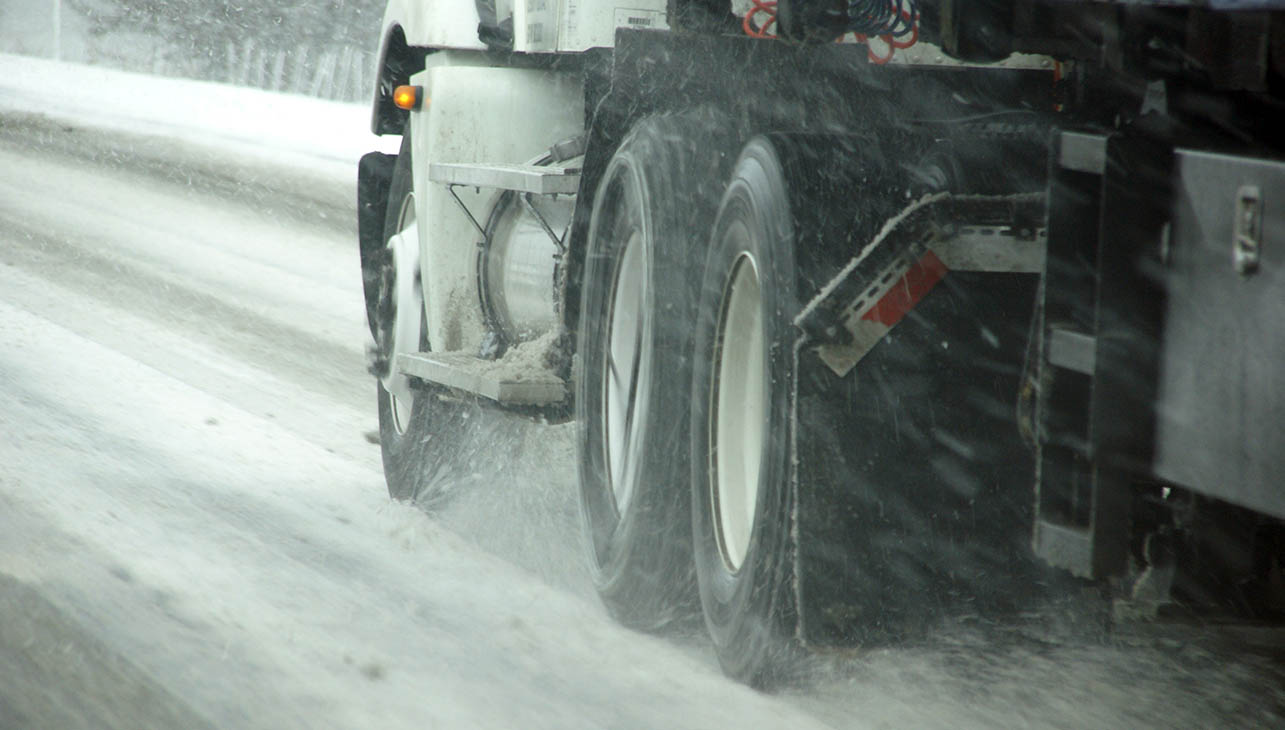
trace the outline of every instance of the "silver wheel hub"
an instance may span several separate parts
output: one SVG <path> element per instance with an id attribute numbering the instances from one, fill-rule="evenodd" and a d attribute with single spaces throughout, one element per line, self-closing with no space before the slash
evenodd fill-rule
<path id="1" fill-rule="evenodd" d="M 424 312 L 421 280 L 419 273 L 419 243 L 413 196 L 405 198 L 398 232 L 391 236 L 387 244 L 391 257 L 393 272 L 392 296 L 394 300 L 394 321 L 390 330 L 392 344 L 390 352 L 391 364 L 387 375 L 381 379 L 381 384 L 391 397 L 391 408 L 395 430 L 403 434 L 410 420 L 415 394 L 408 377 L 397 369 L 396 363 L 398 354 L 418 352 Z"/>
<path id="2" fill-rule="evenodd" d="M 624 247 L 613 279 L 609 319 L 608 350 L 605 360 L 603 429 L 608 473 L 618 514 L 624 514 L 630 500 L 637 471 L 643 426 L 646 422 L 647 392 L 652 376 L 650 299 L 652 295 L 649 284 L 649 255 L 642 231 L 634 229 Z"/>
<path id="3" fill-rule="evenodd" d="M 715 532 L 722 556 L 729 570 L 735 573 L 742 567 L 749 550 L 758 504 L 768 408 L 767 354 L 760 278 L 756 262 L 748 253 L 742 253 L 734 263 L 722 294 L 713 371 L 716 380 L 712 391 L 714 400 L 710 428 L 712 478 L 710 482 Z M 738 222 L 726 234 L 748 240 L 748 233 Z"/>

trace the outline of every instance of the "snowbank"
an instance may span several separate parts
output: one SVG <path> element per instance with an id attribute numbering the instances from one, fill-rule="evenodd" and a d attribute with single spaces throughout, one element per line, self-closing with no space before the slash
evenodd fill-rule
<path id="1" fill-rule="evenodd" d="M 167 78 L 0 53 L 0 109 L 36 112 L 81 125 L 168 137 L 270 161 L 308 167 L 323 167 L 337 174 L 353 176 L 359 155 L 371 150 L 396 151 L 397 139 L 375 137 L 369 130 L 370 107 L 207 82 Z"/>

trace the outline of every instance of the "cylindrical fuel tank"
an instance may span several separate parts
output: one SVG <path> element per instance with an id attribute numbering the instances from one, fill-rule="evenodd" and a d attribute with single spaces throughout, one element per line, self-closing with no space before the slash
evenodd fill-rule
<path id="1" fill-rule="evenodd" d="M 498 200 L 488 228 L 487 240 L 479 251 L 479 285 L 484 309 L 492 323 L 509 342 L 521 342 L 536 338 L 556 325 L 555 291 L 557 270 L 560 263 L 560 244 L 555 238 L 562 238 L 570 223 L 575 201 L 571 196 L 524 196 L 517 193 L 504 193 Z"/>

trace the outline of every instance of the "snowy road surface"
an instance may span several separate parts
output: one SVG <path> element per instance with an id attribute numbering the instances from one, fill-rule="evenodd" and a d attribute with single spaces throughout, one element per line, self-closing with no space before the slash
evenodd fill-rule
<path id="1" fill-rule="evenodd" d="M 363 108 L 95 71 L 93 108 L 42 105 L 38 85 L 76 77 L 77 69 L 0 56 L 0 728 L 630 728 L 1285 727 L 1285 642 L 1275 630 L 1172 625 L 1099 631 L 1077 601 L 1002 626 L 967 620 L 916 647 L 818 659 L 802 686 L 774 695 L 760 695 L 723 678 L 699 633 L 661 639 L 613 626 L 589 593 L 578 556 L 567 427 L 513 427 L 493 446 L 508 467 L 437 516 L 387 501 L 376 447 L 365 438 L 375 428 L 373 383 L 363 369 L 363 327 L 351 200 L 352 156 L 365 147 Z M 293 119 L 315 119 L 313 148 L 301 145 Z M 183 96 L 221 101 L 185 118 Z"/>

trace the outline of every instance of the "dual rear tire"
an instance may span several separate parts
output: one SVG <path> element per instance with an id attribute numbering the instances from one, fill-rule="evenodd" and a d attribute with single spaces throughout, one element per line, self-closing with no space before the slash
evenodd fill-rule
<path id="1" fill-rule="evenodd" d="M 710 122 L 691 116 L 665 116 L 644 120 L 627 137 L 611 161 L 596 195 L 586 258 L 578 338 L 577 406 L 581 509 L 595 586 L 612 616 L 630 627 L 651 630 L 700 611 L 726 673 L 755 685 L 770 685 L 788 670 L 797 651 L 793 572 L 796 538 L 791 532 L 789 421 L 794 362 L 792 317 L 799 309 L 799 275 L 794 262 L 794 234 L 785 176 L 772 142 L 762 137 L 747 145 L 734 169 L 720 154 L 729 143 Z"/>
<path id="2" fill-rule="evenodd" d="M 707 117 L 666 115 L 643 121 L 626 138 L 611 161 L 596 195 L 586 255 L 578 336 L 577 407 L 581 507 L 593 580 L 608 611 L 624 625 L 651 631 L 701 611 L 726 673 L 754 684 L 771 684 L 794 655 L 795 600 L 792 590 L 793 553 L 788 426 L 793 363 L 791 318 L 798 309 L 798 277 L 784 176 L 772 144 L 764 138 L 749 143 L 734 170 L 722 153 L 732 144 Z"/>
<path id="3" fill-rule="evenodd" d="M 628 626 L 652 630 L 699 608 L 725 673 L 756 686 L 772 686 L 794 675 L 810 627 L 829 645 L 905 638 L 908 627 L 942 616 L 959 596 L 1005 570 L 1023 542 L 1020 516 L 991 509 L 1011 495 L 1002 487 L 1029 473 L 1010 418 L 1004 435 L 999 400 L 1015 394 L 1017 368 L 989 373 L 1003 357 L 983 352 L 965 364 L 934 349 L 958 331 L 997 333 L 1007 355 L 1022 352 L 1023 321 L 1012 338 L 997 322 L 1026 290 L 998 288 L 991 296 L 935 291 L 940 318 L 909 317 L 896 348 L 884 347 L 844 378 L 803 366 L 793 319 L 800 309 L 904 201 L 905 182 L 861 153 L 862 140 L 776 135 L 752 139 L 732 166 L 712 152 L 729 149 L 713 128 L 682 116 L 643 121 L 621 145 L 599 188 L 591 221 L 580 315 L 577 384 L 581 503 L 595 584 L 610 613 Z M 949 473 L 935 471 L 951 444 L 986 458 L 950 461 Z M 1005 549 L 978 551 L 972 543 L 992 529 Z M 992 412 L 980 415 L 972 403 L 983 396 Z M 1002 464 L 1013 473 L 1001 476 L 988 465 Z M 901 480 L 897 464 L 913 466 Z M 914 581 L 897 575 L 908 565 Z M 710 190 L 710 180 L 730 181 Z"/>

